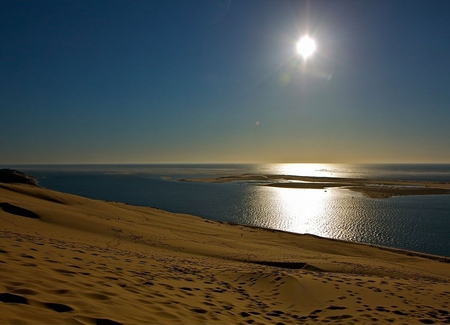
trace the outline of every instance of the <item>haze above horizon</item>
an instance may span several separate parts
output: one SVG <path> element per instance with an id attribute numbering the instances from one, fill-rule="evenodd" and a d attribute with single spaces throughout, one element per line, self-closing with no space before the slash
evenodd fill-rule
<path id="1" fill-rule="evenodd" d="M 143 1 L 121 1 L 95 2 L 77 1 L 0 1 L 0 139 L 0 164 L 131 163 L 263 163 L 271 162 L 390 163 L 450 163 L 450 63 L 450 40 L 449 1 L 402 0 L 389 2 L 371 1 L 256 1 L 251 0 Z M 297 53 L 297 43 L 305 34 L 315 41 L 313 54 L 303 57 Z"/>

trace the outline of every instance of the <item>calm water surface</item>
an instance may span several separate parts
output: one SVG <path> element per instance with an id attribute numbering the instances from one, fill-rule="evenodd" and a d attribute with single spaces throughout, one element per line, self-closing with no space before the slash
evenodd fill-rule
<path id="1" fill-rule="evenodd" d="M 34 176 L 43 187 L 102 200 L 119 201 L 135 205 L 151 206 L 175 212 L 189 213 L 213 220 L 226 221 L 299 233 L 309 233 L 321 236 L 407 249 L 445 256 L 450 256 L 449 232 L 450 228 L 450 195 L 399 197 L 384 199 L 369 199 L 358 193 L 340 189 L 295 189 L 267 187 L 241 183 L 216 184 L 179 182 L 175 180 L 184 177 L 226 175 L 237 173 L 252 173 L 365 178 L 450 182 L 450 165 L 348 165 L 326 164 L 269 164 L 265 165 L 91 165 L 11 166 Z"/>

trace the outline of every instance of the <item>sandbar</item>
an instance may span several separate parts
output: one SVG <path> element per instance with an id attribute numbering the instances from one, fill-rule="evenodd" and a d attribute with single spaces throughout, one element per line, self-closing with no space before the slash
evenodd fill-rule
<path id="1" fill-rule="evenodd" d="M 355 178 L 319 177 L 306 176 L 284 175 L 267 175 L 245 174 L 233 175 L 203 178 L 188 178 L 178 179 L 178 181 L 193 182 L 223 183 L 234 182 L 241 182 L 258 185 L 265 186 L 285 188 L 310 189 L 341 188 L 359 192 L 370 198 L 389 198 L 395 196 L 418 195 L 427 195 L 450 194 L 450 183 L 441 182 L 401 180 L 383 180 Z"/>

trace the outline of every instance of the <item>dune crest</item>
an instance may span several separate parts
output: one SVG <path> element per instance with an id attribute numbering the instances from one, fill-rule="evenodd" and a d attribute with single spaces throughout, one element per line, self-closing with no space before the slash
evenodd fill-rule
<path id="1" fill-rule="evenodd" d="M 369 323 L 373 324 L 450 323 L 450 263 L 442 257 L 296 234 L 211 221 L 188 215 L 172 213 L 151 208 L 93 200 L 22 184 L 2 183 L 0 187 L 0 273 L 0 324 L 68 323 L 83 324 L 274 324 L 318 323 L 341 324 Z M 40 218 L 23 217 L 24 210 Z"/>

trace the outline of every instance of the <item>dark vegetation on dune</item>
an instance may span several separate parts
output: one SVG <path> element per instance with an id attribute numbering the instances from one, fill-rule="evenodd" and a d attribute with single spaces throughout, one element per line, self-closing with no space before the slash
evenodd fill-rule
<path id="1" fill-rule="evenodd" d="M 23 184 L 34 186 L 38 187 L 36 180 L 22 172 L 12 169 L 0 169 L 0 183 Z M 0 202 L 0 209 L 7 213 L 13 214 L 18 216 L 30 218 L 35 219 L 41 218 L 35 213 L 31 211 L 12 204 L 7 202 Z"/>
<path id="2" fill-rule="evenodd" d="M 14 183 L 25 184 L 29 185 L 38 186 L 36 180 L 22 172 L 12 169 L 0 169 L 0 183 Z"/>

